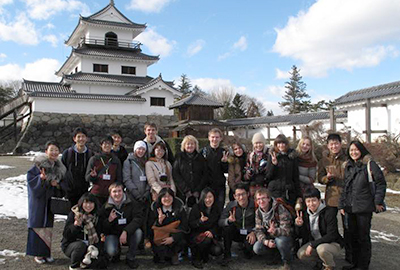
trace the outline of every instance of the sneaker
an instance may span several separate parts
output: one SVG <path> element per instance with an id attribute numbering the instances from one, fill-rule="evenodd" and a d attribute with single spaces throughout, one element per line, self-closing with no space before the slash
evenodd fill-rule
<path id="1" fill-rule="evenodd" d="M 53 263 L 55 261 L 53 257 L 49 256 L 51 257 L 46 257 L 45 259 L 47 263 Z"/>
<path id="2" fill-rule="evenodd" d="M 179 265 L 179 261 L 178 254 L 174 254 L 171 258 L 171 264 L 174 265 Z"/>
<path id="3" fill-rule="evenodd" d="M 80 268 L 83 269 L 85 269 L 89 267 L 90 266 L 82 262 L 80 264 Z"/>
<path id="4" fill-rule="evenodd" d="M 139 266 L 138 262 L 136 261 L 138 260 L 132 259 L 134 260 L 126 259 L 126 264 L 132 269 L 137 269 Z"/>
<path id="5" fill-rule="evenodd" d="M 71 266 L 69 266 L 69 270 L 77 270 L 81 269 L 79 266 L 75 267 Z"/>
<path id="6" fill-rule="evenodd" d="M 43 257 L 34 257 L 34 261 L 38 264 L 42 264 L 46 263 L 46 259 Z"/>
<path id="7" fill-rule="evenodd" d="M 292 270 L 291 266 L 288 262 L 284 262 L 284 264 L 281 268 L 281 270 Z"/>

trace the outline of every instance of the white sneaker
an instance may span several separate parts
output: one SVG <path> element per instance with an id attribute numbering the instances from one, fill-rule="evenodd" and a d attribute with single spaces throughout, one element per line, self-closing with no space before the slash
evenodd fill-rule
<path id="1" fill-rule="evenodd" d="M 53 257 L 47 257 L 45 258 L 46 262 L 51 263 L 53 263 L 55 261 Z"/>
<path id="2" fill-rule="evenodd" d="M 46 263 L 46 262 L 45 258 L 41 257 L 34 257 L 34 261 L 39 264 L 43 264 Z"/>
<path id="3" fill-rule="evenodd" d="M 82 268 L 78 267 L 75 267 L 69 266 L 69 270 L 79 270 Z"/>

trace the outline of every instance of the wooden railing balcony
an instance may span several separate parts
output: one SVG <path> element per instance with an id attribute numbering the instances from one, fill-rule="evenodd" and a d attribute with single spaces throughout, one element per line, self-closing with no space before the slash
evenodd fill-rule
<path id="1" fill-rule="evenodd" d="M 139 42 L 135 42 L 127 40 L 120 40 L 120 39 L 105 37 L 107 38 L 82 38 L 80 44 L 81 47 L 83 44 L 90 45 L 95 45 L 107 47 L 123 48 L 128 49 L 140 50 L 140 47 L 141 43 Z"/>

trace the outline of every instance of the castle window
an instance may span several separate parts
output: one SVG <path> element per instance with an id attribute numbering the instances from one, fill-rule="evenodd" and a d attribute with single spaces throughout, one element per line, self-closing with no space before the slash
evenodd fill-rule
<path id="1" fill-rule="evenodd" d="M 105 45 L 108 46 L 113 46 L 118 47 L 118 38 L 117 34 L 116 34 L 113 32 L 109 32 L 105 34 Z"/>
<path id="2" fill-rule="evenodd" d="M 165 107 L 165 98 L 157 97 L 151 97 L 150 100 L 150 105 L 153 106 L 158 106 Z"/>
<path id="3" fill-rule="evenodd" d="M 99 72 L 108 73 L 108 65 L 98 64 L 93 64 L 93 72 Z"/>
<path id="4" fill-rule="evenodd" d="M 136 73 L 136 67 L 130 66 L 122 66 L 121 69 L 121 73 L 124 74 L 130 74 L 135 75 Z"/>

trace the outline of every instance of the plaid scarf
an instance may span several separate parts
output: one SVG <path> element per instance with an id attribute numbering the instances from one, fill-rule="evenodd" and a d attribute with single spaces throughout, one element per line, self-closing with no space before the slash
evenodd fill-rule
<path id="1" fill-rule="evenodd" d="M 75 219 L 81 219 L 82 221 L 84 233 L 88 236 L 89 245 L 91 245 L 95 244 L 99 242 L 99 238 L 97 234 L 96 229 L 94 225 L 96 222 L 97 218 L 98 217 L 92 214 L 83 214 L 83 213 L 79 211 L 79 209 L 77 205 L 75 205 L 72 209 L 75 215 Z"/>

